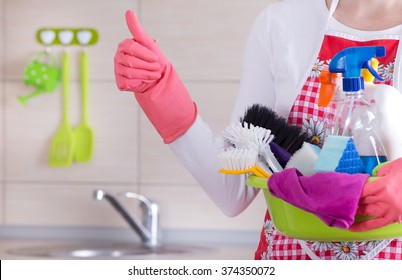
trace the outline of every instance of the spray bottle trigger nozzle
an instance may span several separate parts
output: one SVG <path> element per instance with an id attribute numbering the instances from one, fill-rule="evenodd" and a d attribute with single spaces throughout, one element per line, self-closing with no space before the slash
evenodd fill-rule
<path id="1" fill-rule="evenodd" d="M 379 75 L 373 68 L 371 64 L 371 59 L 367 61 L 362 65 L 362 68 L 364 68 L 368 70 L 377 80 L 383 81 L 384 79 L 381 77 Z"/>

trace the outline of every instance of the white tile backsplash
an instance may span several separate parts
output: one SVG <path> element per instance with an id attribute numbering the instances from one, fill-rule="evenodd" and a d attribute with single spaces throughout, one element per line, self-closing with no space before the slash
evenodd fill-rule
<path id="1" fill-rule="evenodd" d="M 4 219 L 4 213 L 5 215 L 3 204 L 4 206 L 4 197 L 6 189 L 5 186 L 5 182 L 4 169 L 5 165 L 4 154 L 4 137 L 0 137 L 0 225 L 3 223 Z M 3 102 L 4 90 L 4 84 L 1 79 L 0 82 L 0 131 L 4 131 L 4 127 L 3 123 L 4 117 L 4 106 Z M 1 50 L 1 45 L 0 47 L 0 52 Z"/>
<path id="2" fill-rule="evenodd" d="M 4 5 L 4 0 L 0 0 L 0 99 L 1 97 L 0 104 L 0 131 L 3 131 L 3 126 L 4 106 L 2 102 L 4 94 L 4 67 L 5 63 L 4 62 L 5 58 L 4 37 L 5 26 L 4 23 L 5 14 Z M 5 189 L 4 182 L 5 182 L 4 177 L 4 137 L 0 137 L 0 201 L 3 206 Z M 4 220 L 4 207 L 0 206 L 0 224 L 2 224 Z"/>
<path id="3" fill-rule="evenodd" d="M 162 144 L 162 140 L 156 132 L 143 113 L 141 112 L 141 142 L 141 158 L 140 171 L 141 181 L 147 183 L 178 183 L 183 184 L 195 182 L 189 173 L 184 169 L 168 147 Z M 219 133 L 225 128 L 230 119 L 231 111 L 233 107 L 239 86 L 237 82 L 224 82 L 220 83 L 216 82 L 187 82 L 186 86 L 197 105 L 199 113 L 202 118 L 210 127 L 214 132 Z"/>
<path id="4" fill-rule="evenodd" d="M 92 197 L 93 190 L 102 187 L 113 193 L 128 191 L 140 192 L 159 202 L 162 208 L 161 218 L 163 227 L 169 229 L 195 229 L 260 231 L 266 208 L 263 196 L 259 195 L 256 200 L 244 213 L 234 218 L 225 217 L 212 202 L 162 141 L 138 106 L 132 93 L 120 93 L 115 86 L 113 68 L 113 58 L 118 43 L 130 35 L 123 15 L 128 8 L 136 11 L 145 30 L 155 38 L 168 58 L 173 63 L 197 105 L 202 119 L 218 134 L 228 123 L 238 90 L 244 46 L 248 32 L 255 18 L 272 0 L 243 1 L 239 0 L 204 1 L 164 0 L 104 0 L 62 0 L 58 1 L 44 0 L 27 1 L 21 0 L 0 0 L 0 40 L 0 133 L 0 180 L 1 222 L 6 225 L 89 226 L 124 227 L 128 226 L 107 203 L 95 203 Z M 68 168 L 52 168 L 46 165 L 50 141 L 59 124 L 61 115 L 61 90 L 59 86 L 55 92 L 36 97 L 23 106 L 17 102 L 17 96 L 27 94 L 33 89 L 22 84 L 22 74 L 26 65 L 36 54 L 45 48 L 35 41 L 36 31 L 43 27 L 93 27 L 99 31 L 99 43 L 88 49 L 90 61 L 90 79 L 89 120 L 95 134 L 95 148 L 93 160 L 85 164 L 74 164 Z M 81 115 L 79 72 L 79 47 L 71 47 L 70 121 L 72 126 L 78 125 Z M 130 202 L 125 202 L 131 211 L 138 215 L 138 207 Z M 58 62 L 62 48 L 54 47 L 52 51 Z"/>
<path id="5" fill-rule="evenodd" d="M 125 192 L 138 192 L 138 187 L 134 185 L 120 185 L 90 184 L 80 183 L 82 184 L 43 183 L 19 184 L 7 183 L 6 205 L 5 209 L 7 213 L 5 225 L 69 226 L 98 227 L 107 227 L 112 226 L 123 227 L 127 227 L 127 224 L 117 212 L 107 201 L 96 201 L 93 194 L 95 190 L 100 189 L 112 194 L 119 194 Z M 131 201 L 126 201 L 122 198 L 121 203 L 135 216 L 139 213 L 139 207 Z"/>
<path id="6" fill-rule="evenodd" d="M 3 81 L 4 79 L 5 56 L 4 36 L 6 27 L 4 23 L 5 21 L 5 17 L 4 0 L 0 0 L 0 81 Z"/>
<path id="7" fill-rule="evenodd" d="M 226 80 L 239 79 L 240 75 L 244 48 L 247 35 L 255 18 L 272 0 L 245 1 L 241 0 L 227 0 L 223 1 L 209 0 L 197 1 L 169 0 L 165 1 L 157 0 L 146 0 L 141 2 L 141 13 L 144 29 L 159 42 L 160 46 L 175 66 L 183 79 L 210 80 Z"/>
<path id="8" fill-rule="evenodd" d="M 101 83 L 97 82 L 90 86 L 89 101 L 89 122 L 95 134 L 93 160 L 88 163 L 77 163 L 68 168 L 59 168 L 49 167 L 47 163 L 51 139 L 58 128 L 61 120 L 61 94 L 59 90 L 52 94 L 39 96 L 29 102 L 26 106 L 22 106 L 17 100 L 17 94 L 28 91 L 26 87 L 18 83 L 7 83 L 5 144 L 6 148 L 6 176 L 9 181 L 73 181 L 119 182 L 137 182 L 138 172 L 138 141 L 139 137 L 137 124 L 138 108 L 130 94 L 122 94 L 118 92 L 114 84 L 109 82 Z M 71 83 L 70 123 L 72 127 L 76 127 L 79 122 L 81 114 L 81 108 L 79 87 L 78 83 Z"/>
<path id="9" fill-rule="evenodd" d="M 156 185 L 152 186 L 145 186 L 141 187 L 141 193 L 151 198 L 160 203 L 161 211 L 161 224 L 163 228 L 170 229 L 192 229 L 227 230 L 250 231 L 259 231 L 262 227 L 266 209 L 266 205 L 262 193 L 256 197 L 255 201 L 248 209 L 238 216 L 230 218 L 221 213 L 220 211 L 207 196 L 203 190 L 197 185 L 180 186 L 164 185 Z"/>
<path id="10" fill-rule="evenodd" d="M 48 0 L 36 0 L 32 1 L 18 0 L 5 0 L 6 12 L 6 23 L 7 29 L 5 35 L 5 42 L 7 51 L 6 64 L 7 69 L 6 78 L 11 79 L 20 79 L 26 64 L 37 52 L 45 50 L 36 40 L 35 36 L 38 29 L 46 27 L 60 28 L 65 27 L 79 28 L 80 27 L 91 27 L 96 29 L 99 34 L 99 43 L 89 48 L 90 55 L 97 58 L 92 64 L 91 73 L 92 77 L 96 80 L 102 79 L 110 80 L 114 79 L 113 68 L 113 57 L 117 47 L 117 43 L 129 35 L 126 25 L 124 15 L 126 9 L 137 10 L 137 1 L 133 0 L 121 0 L 117 1 L 109 0 L 105 1 L 89 0 L 60 0 L 56 1 Z M 78 69 L 77 61 L 72 61 L 72 68 Z M 73 79 L 78 79 L 78 74 L 76 71 L 71 74 Z M 52 49 L 56 51 L 60 50 L 60 46 L 56 46 Z"/>

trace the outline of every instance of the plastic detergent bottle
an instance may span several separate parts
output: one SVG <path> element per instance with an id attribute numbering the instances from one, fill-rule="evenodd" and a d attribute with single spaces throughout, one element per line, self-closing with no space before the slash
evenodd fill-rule
<path id="1" fill-rule="evenodd" d="M 395 87 L 385 84 L 373 84 L 375 77 L 367 69 L 363 69 L 362 74 L 365 83 L 364 98 L 370 102 L 376 110 L 375 112 L 379 121 L 378 127 L 381 134 L 381 138 L 388 156 L 388 160 L 393 160 L 402 157 L 402 126 L 400 123 L 402 119 L 402 94 Z M 372 68 L 376 71 L 378 70 L 378 61 L 374 57 L 371 61 Z"/>
<path id="2" fill-rule="evenodd" d="M 365 46 L 361 47 L 353 47 L 345 49 L 336 54 L 330 62 L 329 69 L 331 73 L 342 73 L 342 89 L 345 97 L 340 101 L 338 101 L 334 119 L 334 125 L 332 131 L 333 135 L 349 136 L 352 137 L 357 150 L 363 163 L 366 173 L 371 174 L 373 168 L 380 163 L 387 161 L 388 157 L 378 129 L 379 121 L 376 114 L 376 110 L 369 100 L 364 97 L 364 80 L 360 72 L 364 68 L 368 69 L 373 76 L 380 80 L 383 80 L 372 67 L 370 62 L 373 57 L 385 57 L 385 47 L 381 46 Z"/>
<path id="3" fill-rule="evenodd" d="M 340 73 L 330 73 L 328 67 L 324 67 L 321 71 L 318 78 L 320 82 L 320 87 L 318 101 L 318 106 L 325 107 L 324 112 L 324 122 L 325 128 L 324 133 L 324 140 L 327 135 L 331 135 L 334 134 L 334 130 L 335 112 L 338 103 L 344 99 L 344 95 L 341 89 L 341 85 L 342 77 Z"/>

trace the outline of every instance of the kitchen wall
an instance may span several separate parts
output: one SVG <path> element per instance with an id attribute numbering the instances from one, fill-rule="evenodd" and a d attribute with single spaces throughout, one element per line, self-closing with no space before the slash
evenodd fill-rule
<path id="1" fill-rule="evenodd" d="M 162 209 L 162 227 L 169 229 L 196 229 L 255 231 L 260 230 L 265 210 L 264 196 L 259 195 L 256 200 L 244 213 L 234 218 L 225 217 L 211 201 L 162 141 L 139 108 L 131 94 L 118 92 L 114 82 L 113 58 L 118 42 L 129 36 L 124 17 L 125 10 L 132 9 L 136 11 L 146 31 L 156 39 L 168 58 L 172 61 L 197 104 L 202 117 L 217 133 L 226 127 L 238 91 L 244 45 L 253 20 L 272 0 L 245 1 L 241 0 L 118 0 L 56 0 L 0 0 L 0 136 L 0 218 L 2 226 L 32 226 L 127 227 L 108 204 L 93 201 L 92 196 L 93 189 L 102 188 L 114 193 L 129 191 L 141 193 L 159 202 Z M 90 78 L 89 119 L 96 136 L 94 157 L 90 163 L 76 163 L 67 168 L 51 168 L 47 163 L 49 145 L 61 119 L 61 94 L 60 87 L 53 93 L 42 95 L 32 99 L 24 106 L 17 101 L 17 96 L 27 94 L 33 89 L 22 84 L 22 75 L 25 66 L 36 54 L 45 48 L 35 41 L 35 32 L 41 27 L 93 27 L 99 31 L 99 42 L 88 49 L 90 61 Z M 71 47 L 70 123 L 75 127 L 80 121 L 79 47 Z M 62 49 L 54 46 L 51 51 L 59 59 Z M 137 207 L 131 205 L 132 211 L 138 211 Z"/>

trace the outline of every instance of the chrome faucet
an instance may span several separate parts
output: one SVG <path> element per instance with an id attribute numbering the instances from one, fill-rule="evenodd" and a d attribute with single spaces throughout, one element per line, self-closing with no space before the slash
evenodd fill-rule
<path id="1" fill-rule="evenodd" d="M 141 203 L 141 207 L 143 210 L 143 220 L 142 224 L 135 221 L 117 199 L 113 195 L 109 194 L 102 190 L 96 190 L 94 193 L 95 200 L 100 201 L 106 199 L 118 212 L 136 233 L 139 235 L 144 246 L 148 248 L 153 248 L 160 247 L 161 243 L 160 239 L 159 216 L 159 206 L 154 202 L 150 200 L 144 196 L 139 194 L 128 192 L 124 193 L 125 197 L 139 200 Z"/>

